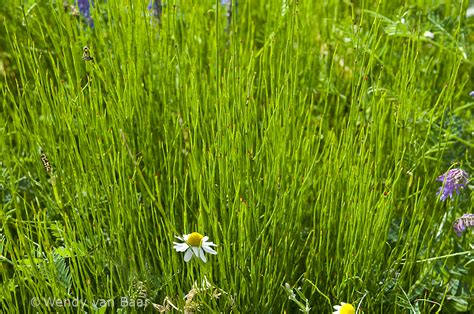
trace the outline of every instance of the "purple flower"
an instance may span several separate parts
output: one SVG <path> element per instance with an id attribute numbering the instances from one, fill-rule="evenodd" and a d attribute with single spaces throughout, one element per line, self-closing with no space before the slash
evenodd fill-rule
<path id="1" fill-rule="evenodd" d="M 468 94 L 472 97 L 474 97 L 474 91 L 472 91 Z"/>
<path id="2" fill-rule="evenodd" d="M 80 12 L 86 20 L 90 27 L 94 28 L 94 23 L 90 13 L 90 9 L 92 2 L 92 0 L 77 0 L 77 5 L 79 9 Z"/>
<path id="3" fill-rule="evenodd" d="M 162 12 L 162 1 L 160 0 L 150 0 L 150 2 L 147 8 L 149 11 L 152 10 L 153 10 L 153 14 L 156 18 L 160 19 Z"/>
<path id="4" fill-rule="evenodd" d="M 474 225 L 474 214 L 464 214 L 463 216 L 455 220 L 453 224 L 453 228 L 457 236 L 461 236 L 464 231 L 465 231 L 467 227 L 473 227 Z"/>
<path id="5" fill-rule="evenodd" d="M 449 196 L 451 198 L 454 191 L 459 195 L 459 189 L 464 188 L 468 181 L 468 175 L 463 169 L 455 168 L 450 170 L 436 179 L 436 180 L 444 183 L 438 190 L 437 195 L 441 194 L 440 200 L 443 201 Z"/>

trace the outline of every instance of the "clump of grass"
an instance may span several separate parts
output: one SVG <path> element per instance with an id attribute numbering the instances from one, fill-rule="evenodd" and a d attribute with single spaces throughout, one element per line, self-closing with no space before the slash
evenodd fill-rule
<path id="1" fill-rule="evenodd" d="M 472 185 L 466 181 L 459 194 L 440 202 L 436 178 L 450 168 L 460 167 L 472 174 L 473 103 L 470 93 L 473 18 L 465 18 L 467 2 L 434 6 L 420 2 L 413 6 L 390 1 L 371 6 L 333 1 L 236 1 L 224 6 L 219 1 L 183 2 L 160 2 L 160 14 L 148 9 L 148 1 L 94 1 L 90 17 L 80 17 L 68 4 L 27 1 L 20 5 L 8 0 L 0 6 L 5 22 L 0 33 L 0 65 L 2 101 L 2 149 L 0 257 L 2 277 L 2 308 L 9 312 L 56 311 L 59 302 L 66 311 L 76 311 L 71 300 L 78 300 L 84 310 L 157 311 L 254 312 L 312 310 L 326 313 L 342 302 L 352 303 L 357 312 L 392 312 L 471 311 L 472 232 L 456 237 L 451 224 L 464 213 L 472 213 Z M 204 263 L 196 258 L 187 263 L 173 248 L 174 237 L 197 230 L 214 240 L 217 254 Z"/>

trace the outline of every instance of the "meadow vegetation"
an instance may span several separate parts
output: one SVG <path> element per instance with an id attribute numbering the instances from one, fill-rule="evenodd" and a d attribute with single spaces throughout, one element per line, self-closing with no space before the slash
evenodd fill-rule
<path id="1" fill-rule="evenodd" d="M 159 17 L 147 8 L 148 1 L 116 0 L 94 1 L 90 21 L 76 11 L 72 1 L 4 0 L 0 5 L 1 183 L 0 243 L 1 307 L 5 312 L 154 312 L 331 313 L 334 304 L 352 303 L 359 313 L 448 313 L 473 311 L 474 243 L 471 229 L 457 236 L 452 223 L 465 213 L 473 213 L 472 183 L 442 201 L 436 191 L 445 183 L 435 180 L 450 169 L 460 168 L 473 174 L 474 99 L 468 95 L 473 88 L 474 18 L 465 16 L 469 1 L 353 1 L 241 0 L 230 9 L 219 1 L 165 1 Z M 179 237 L 196 232 L 209 237 L 218 255 L 206 255 L 207 263 L 196 257 L 187 262 L 173 247 Z M 92 60 L 83 60 L 83 46 L 87 46 Z"/>

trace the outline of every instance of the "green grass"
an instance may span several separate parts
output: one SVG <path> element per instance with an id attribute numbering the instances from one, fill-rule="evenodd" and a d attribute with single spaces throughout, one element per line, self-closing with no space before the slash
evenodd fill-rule
<path id="1" fill-rule="evenodd" d="M 259 313 L 296 312 L 310 306 L 312 313 L 330 313 L 333 305 L 349 301 L 363 313 L 466 312 L 474 310 L 473 234 L 468 230 L 461 238 L 455 235 L 451 223 L 464 213 L 473 213 L 471 186 L 444 202 L 437 200 L 437 177 L 453 166 L 473 173 L 474 100 L 468 96 L 473 86 L 474 18 L 466 18 L 467 1 L 372 2 L 312 1 L 239 1 L 228 28 L 225 8 L 216 1 L 168 1 L 159 23 L 147 10 L 148 1 L 97 1 L 93 11 L 94 29 L 63 8 L 62 1 L 6 1 L 0 4 L 0 53 L 2 204 L 0 238 L 1 308 L 7 312 L 128 312 L 155 311 L 162 304 L 188 311 Z M 217 245 L 217 255 L 209 255 L 207 264 L 193 258 L 188 264 L 173 248 L 174 237 L 195 231 L 209 236 Z M 82 61 L 82 47 L 88 45 L 95 62 Z M 40 160 L 43 151 L 53 168 L 48 174 Z M 423 36 L 426 30 L 435 34 L 434 40 Z"/>

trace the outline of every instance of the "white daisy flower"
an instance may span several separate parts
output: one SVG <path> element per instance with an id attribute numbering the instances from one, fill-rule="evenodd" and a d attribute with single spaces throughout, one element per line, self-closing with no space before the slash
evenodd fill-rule
<path id="1" fill-rule="evenodd" d="M 182 237 L 176 236 L 177 240 L 178 239 L 184 242 L 182 243 L 173 242 L 175 250 L 178 252 L 185 252 L 184 258 L 185 262 L 189 262 L 193 255 L 200 258 L 205 264 L 207 261 L 204 252 L 211 254 L 218 254 L 215 250 L 210 247 L 214 246 L 218 246 L 212 242 L 208 241 L 208 236 L 204 236 L 197 232 L 193 232 L 193 233 L 185 235 Z"/>
<path id="2" fill-rule="evenodd" d="M 332 307 L 337 311 L 334 311 L 333 314 L 353 314 L 355 313 L 355 309 L 352 304 L 341 302 L 341 305 L 336 305 Z"/>

